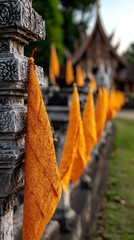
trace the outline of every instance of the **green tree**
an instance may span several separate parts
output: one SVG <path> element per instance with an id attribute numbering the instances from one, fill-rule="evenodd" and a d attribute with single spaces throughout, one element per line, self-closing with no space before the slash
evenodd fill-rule
<path id="1" fill-rule="evenodd" d="M 63 26 L 65 30 L 64 31 L 64 44 L 69 48 L 72 53 L 74 49 L 74 43 L 80 43 L 79 40 L 80 38 L 79 33 L 80 31 L 86 34 L 86 31 L 88 27 L 89 21 L 91 16 L 92 8 L 95 2 L 97 2 L 97 0 L 60 0 L 61 6 L 61 11 L 63 12 L 64 22 Z"/>
<path id="2" fill-rule="evenodd" d="M 46 37 L 45 41 L 39 41 L 36 43 L 31 43 L 30 46 L 26 47 L 26 55 L 29 56 L 31 51 L 33 47 L 36 47 L 38 50 L 36 54 L 36 63 L 44 68 L 46 73 L 48 73 L 49 65 L 50 51 L 50 47 L 51 43 L 55 43 L 61 65 L 63 63 L 64 55 L 64 45 L 72 52 L 74 51 L 74 43 L 80 44 L 80 37 L 79 32 L 87 33 L 86 32 L 91 15 L 91 12 L 93 5 L 97 0 L 33 0 L 33 8 L 45 19 L 46 25 Z"/>
<path id="3" fill-rule="evenodd" d="M 31 44 L 27 47 L 26 48 L 26 55 L 28 55 L 29 56 L 31 51 L 33 47 L 36 47 L 38 51 L 37 50 L 36 57 L 36 63 L 44 68 L 46 73 L 48 73 L 49 65 L 50 51 L 50 47 L 51 43 L 55 43 L 56 49 L 57 49 L 60 60 L 62 62 L 64 52 L 63 41 L 63 31 L 62 27 L 63 21 L 63 17 L 61 12 L 58 8 L 58 0 L 34 0 L 33 3 L 33 8 L 45 19 L 46 31 L 46 37 L 45 41 L 39 41 L 35 43 L 29 43 Z"/>
<path id="4" fill-rule="evenodd" d="M 134 43 L 132 43 L 129 48 L 127 54 L 128 58 L 128 62 L 134 64 Z"/>

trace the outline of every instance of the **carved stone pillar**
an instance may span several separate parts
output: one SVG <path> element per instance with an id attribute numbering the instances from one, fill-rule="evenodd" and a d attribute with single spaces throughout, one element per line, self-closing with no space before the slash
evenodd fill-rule
<path id="1" fill-rule="evenodd" d="M 44 39 L 45 25 L 41 16 L 32 9 L 32 0 L 0 0 L 0 240 L 13 240 L 13 210 L 18 190 L 23 186 L 23 172 L 24 150 L 24 144 L 26 116 L 26 110 L 24 104 L 24 97 L 27 91 L 27 77 L 28 67 L 27 59 L 24 55 L 24 45 L 28 44 L 30 41 L 34 41 L 38 39 Z M 38 75 L 41 76 L 43 72 L 41 68 L 38 68 Z"/>

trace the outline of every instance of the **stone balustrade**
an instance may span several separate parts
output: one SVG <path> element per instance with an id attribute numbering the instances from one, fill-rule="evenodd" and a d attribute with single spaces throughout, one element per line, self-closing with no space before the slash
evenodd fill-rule
<path id="1" fill-rule="evenodd" d="M 23 170 L 24 160 L 24 154 L 26 118 L 26 107 L 23 101 L 27 95 L 28 61 L 24 54 L 24 46 L 30 42 L 45 38 L 45 23 L 42 18 L 32 7 L 32 0 L 0 0 L 0 240 L 21 240 L 22 217 L 23 205 L 19 206 L 14 213 L 14 209 L 18 192 L 23 186 L 24 182 L 24 174 Z M 69 190 L 70 194 L 66 196 L 63 194 L 59 205 L 52 220 L 48 225 L 42 237 L 42 240 L 86 240 L 91 239 L 92 232 L 100 203 L 100 199 L 104 191 L 106 181 L 108 165 L 108 161 L 112 146 L 114 130 L 112 124 L 108 122 L 105 132 L 101 141 L 93 151 L 92 158 L 87 166 L 83 175 L 79 181 L 75 186 L 70 185 Z M 65 100 L 65 104 L 54 106 L 52 104 L 48 105 L 47 109 L 55 131 L 58 137 L 59 141 L 54 134 L 55 144 L 57 151 L 58 164 L 61 156 L 68 120 L 69 103 L 72 91 L 72 89 L 63 89 L 60 96 Z M 81 107 L 83 107 L 87 92 L 87 88 L 83 88 L 80 92 Z M 37 66 L 35 66 L 40 83 L 44 77 L 43 69 Z M 68 99 L 65 98 L 68 94 Z"/>
<path id="2" fill-rule="evenodd" d="M 10 240 L 14 239 L 13 234 L 13 212 L 16 201 L 16 197 L 19 190 L 23 185 L 24 180 L 23 175 L 24 150 L 25 138 L 26 112 L 26 108 L 24 105 L 24 98 L 27 92 L 28 66 L 28 62 L 26 57 L 24 57 L 24 45 L 28 44 L 30 41 L 34 41 L 45 38 L 45 23 L 42 18 L 32 7 L 32 0 L 0 0 L 0 240 Z M 39 67 L 37 67 L 37 71 L 40 82 L 43 77 L 43 70 Z"/>

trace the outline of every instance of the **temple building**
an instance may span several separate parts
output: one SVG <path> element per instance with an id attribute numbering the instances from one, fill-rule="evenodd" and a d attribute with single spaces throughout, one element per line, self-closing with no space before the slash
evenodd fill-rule
<path id="1" fill-rule="evenodd" d="M 124 83 L 125 79 L 121 80 L 121 77 L 126 68 L 126 64 L 122 57 L 118 55 L 117 50 L 119 44 L 118 43 L 116 47 L 112 46 L 111 42 L 113 35 L 109 36 L 106 33 L 103 26 L 100 14 L 99 7 L 98 5 L 97 10 L 96 21 L 93 30 L 91 34 L 84 39 L 81 45 L 74 53 L 71 57 L 74 66 L 75 66 L 79 63 L 84 71 L 88 72 L 89 71 L 95 74 L 99 82 L 100 80 L 100 86 L 101 84 L 101 76 L 104 75 L 106 79 L 111 81 L 110 85 L 114 84 L 117 88 L 121 90 L 125 90 L 125 85 Z"/>

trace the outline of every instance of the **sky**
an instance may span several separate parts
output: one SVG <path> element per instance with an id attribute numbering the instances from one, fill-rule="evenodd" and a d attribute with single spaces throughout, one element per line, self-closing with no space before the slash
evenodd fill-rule
<path id="1" fill-rule="evenodd" d="M 118 51 L 121 54 L 128 49 L 129 45 L 133 42 L 134 42 L 134 0 L 100 0 L 100 13 L 103 25 L 105 30 L 108 35 L 114 31 L 115 32 L 112 43 L 115 47 L 117 43 L 120 42 L 120 45 Z M 93 18 L 89 26 L 89 33 L 93 26 L 94 25 L 95 17 L 93 17 Z M 95 10 L 93 15 L 94 16 L 95 16 Z"/>

